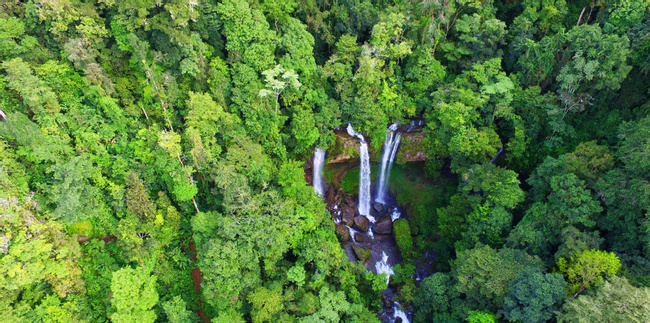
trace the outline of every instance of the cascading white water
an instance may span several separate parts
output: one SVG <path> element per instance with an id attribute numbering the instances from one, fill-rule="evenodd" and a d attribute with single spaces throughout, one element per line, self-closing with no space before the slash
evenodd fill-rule
<path id="1" fill-rule="evenodd" d="M 359 193 L 359 201 L 358 205 L 359 213 L 367 218 L 372 224 L 376 221 L 370 214 L 370 199 L 371 201 L 370 187 L 371 183 L 370 178 L 370 164 L 368 148 L 366 141 L 362 134 L 355 132 L 351 124 L 348 124 L 347 131 L 350 136 L 358 138 L 360 142 L 360 159 L 361 163 L 360 170 Z"/>
<path id="2" fill-rule="evenodd" d="M 395 301 L 393 309 L 394 311 L 394 315 L 393 319 L 401 318 L 403 323 L 410 323 L 410 321 L 409 321 L 406 313 L 400 309 L 399 308 L 400 303 L 396 302 Z"/>
<path id="3" fill-rule="evenodd" d="M 503 150 L 503 145 L 498 151 L 494 157 L 490 160 L 490 163 L 494 163 L 494 162 L 501 153 Z"/>
<path id="4" fill-rule="evenodd" d="M 390 215 L 391 215 L 391 219 L 393 222 L 400 218 L 401 214 L 401 213 L 398 208 L 394 208 Z"/>
<path id="5" fill-rule="evenodd" d="M 382 249 L 382 260 L 377 262 L 375 265 L 375 267 L 377 274 L 382 274 L 382 273 L 386 274 L 386 284 L 388 285 L 390 278 L 390 276 L 395 274 L 391 267 L 388 263 L 388 255 Z"/>
<path id="6" fill-rule="evenodd" d="M 349 233 L 351 238 L 353 242 L 356 242 L 356 238 L 355 237 L 359 232 L 351 227 L 347 225 L 344 225 L 349 229 Z"/>
<path id="7" fill-rule="evenodd" d="M 395 133 L 398 127 L 396 122 L 389 127 L 389 132 L 386 137 L 384 144 L 381 162 L 381 171 L 379 175 L 379 182 L 377 186 L 377 192 L 375 201 L 380 203 L 385 204 L 385 197 L 389 182 L 390 174 L 392 167 L 401 139 L 401 133 Z"/>
<path id="8" fill-rule="evenodd" d="M 313 159 L 313 187 L 316 194 L 322 197 L 325 193 L 324 188 L 324 183 L 322 175 L 323 168 L 326 152 L 320 148 L 316 148 Z"/>

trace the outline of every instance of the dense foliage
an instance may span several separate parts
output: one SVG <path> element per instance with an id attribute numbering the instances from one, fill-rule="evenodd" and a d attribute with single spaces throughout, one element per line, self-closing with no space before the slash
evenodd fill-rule
<path id="1" fill-rule="evenodd" d="M 319 1 L 305 0 L 107 0 L 3 1 L 0 11 L 0 322 L 194 322 L 208 318 L 216 322 L 377 322 L 383 278 L 366 273 L 365 266 L 347 261 L 325 206 L 305 180 L 304 165 L 315 147 L 328 148 L 335 142 L 334 127 L 349 123 L 368 138 L 373 152 L 381 149 L 388 124 L 424 118 L 425 174 L 397 199 L 409 205 L 409 220 L 395 222 L 395 235 L 404 259 L 393 282 L 403 305 L 412 309 L 415 322 L 575 321 L 642 322 L 650 319 L 650 3 L 645 0 L 448 0 L 399 1 L 365 0 Z M 414 271 L 426 252 L 435 254 L 436 273 L 416 283 Z M 346 187 L 353 192 L 356 178 L 349 177 Z"/>

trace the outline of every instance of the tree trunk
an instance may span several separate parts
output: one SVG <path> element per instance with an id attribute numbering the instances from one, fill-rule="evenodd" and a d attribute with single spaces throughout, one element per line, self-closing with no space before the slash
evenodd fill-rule
<path id="1" fill-rule="evenodd" d="M 579 26 L 580 24 L 580 22 L 584 13 L 586 9 L 586 7 L 583 7 L 583 8 L 580 15 L 577 23 L 576 26 Z"/>

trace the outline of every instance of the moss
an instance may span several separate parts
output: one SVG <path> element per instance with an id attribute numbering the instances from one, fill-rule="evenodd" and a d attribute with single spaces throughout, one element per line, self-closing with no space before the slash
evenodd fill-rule
<path id="1" fill-rule="evenodd" d="M 353 195 L 358 193 L 359 188 L 360 172 L 360 167 L 358 166 L 353 168 L 346 172 L 346 174 L 342 177 L 341 186 L 344 192 L 344 193 Z M 378 173 L 379 169 L 379 165 L 375 164 L 370 164 L 371 172 L 371 181 L 374 181 Z"/>
<path id="2" fill-rule="evenodd" d="M 432 243 L 429 239 L 434 236 L 438 228 L 437 209 L 446 206 L 451 195 L 455 193 L 457 189 L 457 181 L 443 176 L 433 179 L 427 177 L 423 162 L 416 163 L 408 163 L 404 165 L 395 164 L 392 171 L 389 186 L 390 190 L 397 193 L 396 197 L 398 205 L 408 210 L 407 215 L 408 215 L 411 232 L 416 238 L 418 242 L 417 249 L 422 250 L 430 248 Z"/>
<path id="3" fill-rule="evenodd" d="M 358 260 L 362 263 L 368 261 L 370 258 L 371 250 L 366 248 L 353 245 L 352 247 L 355 254 Z"/>
<path id="4" fill-rule="evenodd" d="M 426 144 L 425 139 L 423 133 L 419 132 L 409 133 L 403 135 L 401 140 L 399 149 L 396 156 L 395 163 L 400 164 L 404 164 L 408 162 L 409 157 L 417 155 L 418 152 L 426 152 Z"/>
<path id="5" fill-rule="evenodd" d="M 329 149 L 326 157 L 326 161 L 329 161 L 333 158 L 342 155 L 346 155 L 350 157 L 350 159 L 359 159 L 359 146 L 358 139 L 350 137 L 346 134 L 341 132 L 336 132 L 336 138 L 333 143 L 333 144 Z"/>
<path id="6" fill-rule="evenodd" d="M 408 220 L 402 218 L 397 220 L 393 223 L 394 233 L 395 239 L 403 258 L 408 261 L 412 258 L 413 250 L 413 240 Z"/>
<path id="7" fill-rule="evenodd" d="M 323 175 L 324 180 L 329 184 L 337 188 L 341 187 L 341 183 L 337 181 L 336 176 L 341 172 L 345 171 L 346 168 L 349 167 L 349 163 L 337 163 L 333 164 L 327 164 L 324 166 Z"/>
<path id="8" fill-rule="evenodd" d="M 354 194 L 358 191 L 359 187 L 360 169 L 359 167 L 355 167 L 347 172 L 343 177 L 341 182 L 341 186 L 345 194 Z"/>

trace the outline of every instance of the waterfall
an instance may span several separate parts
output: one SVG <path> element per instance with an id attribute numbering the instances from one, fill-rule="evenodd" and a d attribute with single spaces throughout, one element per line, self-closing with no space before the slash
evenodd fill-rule
<path id="1" fill-rule="evenodd" d="M 359 201 L 358 205 L 359 213 L 367 218 L 372 224 L 376 221 L 370 214 L 370 202 L 371 198 L 370 191 L 370 187 L 371 183 L 370 178 L 370 164 L 368 148 L 366 141 L 362 134 L 355 132 L 351 124 L 348 124 L 347 131 L 350 136 L 358 138 L 360 142 L 360 158 L 361 162 L 360 169 L 359 196 Z"/>
<path id="2" fill-rule="evenodd" d="M 391 169 L 401 140 L 401 133 L 395 133 L 398 127 L 396 122 L 389 127 L 390 132 L 387 135 L 384 143 L 381 164 L 381 170 L 377 187 L 377 192 L 375 201 L 384 204 L 385 202 L 385 196 L 388 186 Z"/>
<path id="3" fill-rule="evenodd" d="M 390 277 L 390 276 L 395 274 L 391 267 L 388 263 L 388 255 L 382 249 L 382 260 L 376 263 L 375 266 L 377 274 L 382 274 L 382 273 L 386 274 L 386 284 L 388 285 Z"/>
<path id="4" fill-rule="evenodd" d="M 324 190 L 324 182 L 322 176 L 323 167 L 326 153 L 325 151 L 319 148 L 316 148 L 313 159 L 313 187 L 316 194 L 321 197 L 324 196 L 325 191 Z"/>
<path id="5" fill-rule="evenodd" d="M 490 160 L 490 163 L 494 163 L 494 162 L 502 151 L 503 151 L 503 145 L 498 151 L 494 157 Z"/>
<path id="6" fill-rule="evenodd" d="M 418 127 L 422 126 L 425 123 L 421 120 L 414 120 L 407 126 L 406 131 L 407 132 L 411 132 L 417 128 Z"/>
<path id="7" fill-rule="evenodd" d="M 400 309 L 399 308 L 400 304 L 397 302 L 395 302 L 394 305 L 393 309 L 394 311 L 394 320 L 398 318 L 398 317 L 402 319 L 402 323 L 408 323 L 410 322 L 405 312 Z"/>

